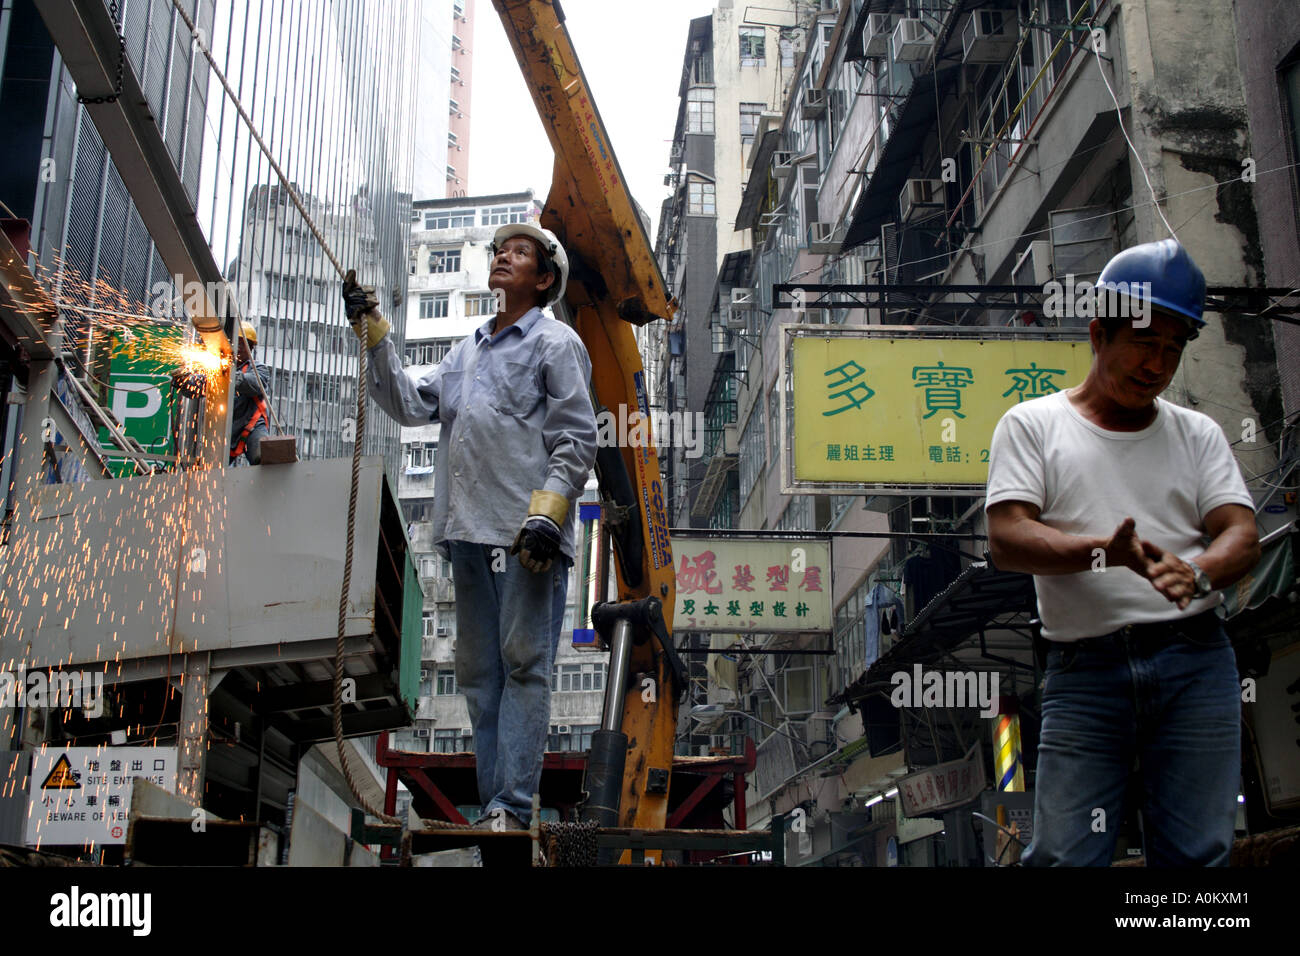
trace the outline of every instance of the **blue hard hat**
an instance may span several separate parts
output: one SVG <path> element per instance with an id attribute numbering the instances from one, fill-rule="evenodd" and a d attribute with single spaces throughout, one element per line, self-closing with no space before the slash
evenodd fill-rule
<path id="1" fill-rule="evenodd" d="M 1149 283 L 1150 294 L 1140 298 L 1189 320 L 1195 330 L 1205 326 L 1203 315 L 1206 291 L 1205 276 L 1181 244 L 1171 238 L 1134 246 L 1119 253 L 1108 262 L 1098 278 L 1097 287 L 1135 295 L 1134 283 Z M 1124 283 L 1126 288 L 1120 289 L 1118 283 Z"/>

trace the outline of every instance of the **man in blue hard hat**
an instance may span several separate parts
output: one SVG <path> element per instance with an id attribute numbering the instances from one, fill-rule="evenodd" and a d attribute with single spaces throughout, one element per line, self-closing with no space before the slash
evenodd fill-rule
<path id="1" fill-rule="evenodd" d="M 1244 576 L 1260 558 L 1253 503 L 1222 429 L 1208 416 L 1159 399 L 1177 369 L 1184 347 L 1204 325 L 1205 277 L 1182 246 L 1172 239 L 1135 246 L 1111 258 L 1097 282 L 1113 309 L 1089 323 L 1094 360 L 1086 381 L 1072 389 L 1022 403 L 1005 413 L 992 436 L 986 508 L 991 555 L 997 567 L 1034 574 L 1046 656 L 1032 842 L 1022 859 L 1025 865 L 1109 865 L 1115 854 L 1127 785 L 1136 762 L 1142 797 L 1144 854 L 1148 865 L 1227 865 L 1233 837 L 1240 772 L 1240 690 L 1233 649 L 1214 609 L 1221 601 L 1220 590 Z"/>

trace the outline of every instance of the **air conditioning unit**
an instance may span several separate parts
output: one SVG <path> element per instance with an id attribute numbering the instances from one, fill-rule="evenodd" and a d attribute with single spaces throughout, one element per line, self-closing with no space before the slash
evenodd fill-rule
<path id="1" fill-rule="evenodd" d="M 808 251 L 813 254 L 830 255 L 837 253 L 842 240 L 835 223 L 813 222 L 809 224 Z"/>
<path id="2" fill-rule="evenodd" d="M 728 329 L 743 331 L 748 328 L 748 310 L 725 305 L 720 311 L 723 326 Z"/>
<path id="3" fill-rule="evenodd" d="M 794 163 L 794 155 L 793 151 L 787 150 L 778 150 L 773 152 L 772 157 L 772 175 L 777 178 L 783 178 L 787 177 L 791 174 Z"/>
<path id="4" fill-rule="evenodd" d="M 420 677 L 421 681 L 430 679 L 431 673 L 428 669 L 421 669 L 420 673 Z"/>
<path id="5" fill-rule="evenodd" d="M 1028 285 L 1040 288 L 1053 278 L 1051 242 L 1045 240 L 1033 240 L 1019 257 L 1011 273 L 1012 285 Z"/>
<path id="6" fill-rule="evenodd" d="M 448 637 L 450 632 L 448 627 L 442 626 L 436 628 L 435 637 Z"/>
<path id="7" fill-rule="evenodd" d="M 557 725 L 556 733 L 560 735 L 567 735 L 571 733 L 571 725 Z"/>
<path id="8" fill-rule="evenodd" d="M 928 57 L 935 38 L 921 19 L 911 18 L 903 18 L 896 24 L 891 39 L 891 52 L 893 60 L 897 62 L 912 62 L 923 61 Z"/>
<path id="9" fill-rule="evenodd" d="M 823 88 L 809 87 L 804 92 L 801 110 L 801 118 L 805 120 L 815 119 L 825 114 L 827 107 L 826 93 Z"/>
<path id="10" fill-rule="evenodd" d="M 943 181 L 936 179 L 908 179 L 900 196 L 900 219 L 904 222 L 910 222 L 922 219 L 943 208 Z"/>
<path id="11" fill-rule="evenodd" d="M 963 62 L 976 64 L 985 63 L 999 64 L 1005 61 L 1015 47 L 1017 40 L 1014 23 L 1008 23 L 1009 18 L 1006 11 L 982 9 L 973 11 L 968 18 L 962 32 Z"/>
<path id="12" fill-rule="evenodd" d="M 751 311 L 754 307 L 754 301 L 755 289 L 747 287 L 733 287 L 730 292 L 730 303 L 733 309 L 739 309 L 743 311 Z"/>
<path id="13" fill-rule="evenodd" d="M 874 58 L 886 58 L 889 54 L 891 37 L 895 22 L 895 15 L 885 13 L 881 14 L 869 14 L 866 28 L 864 32 L 864 52 L 867 57 Z"/>
<path id="14" fill-rule="evenodd" d="M 415 738 L 427 739 L 430 735 L 430 730 L 427 728 L 417 728 L 415 731 Z"/>

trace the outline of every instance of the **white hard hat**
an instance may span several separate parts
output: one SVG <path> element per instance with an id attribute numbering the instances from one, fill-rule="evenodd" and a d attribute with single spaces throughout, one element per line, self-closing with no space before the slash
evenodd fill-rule
<path id="1" fill-rule="evenodd" d="M 567 255 L 562 245 L 553 233 L 532 223 L 523 222 L 503 225 L 495 232 L 490 248 L 494 257 L 507 239 L 518 236 L 526 236 L 538 242 L 548 258 L 553 261 L 558 270 L 558 280 L 547 290 L 549 297 L 548 302 L 556 301 L 563 297 L 566 289 L 569 267 Z"/>

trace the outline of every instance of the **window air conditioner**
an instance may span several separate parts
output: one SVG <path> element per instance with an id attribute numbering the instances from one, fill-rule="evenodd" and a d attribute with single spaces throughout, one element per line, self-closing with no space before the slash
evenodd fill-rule
<path id="1" fill-rule="evenodd" d="M 430 671 L 427 669 L 421 669 L 420 673 L 420 677 L 421 681 L 430 679 Z"/>
<path id="2" fill-rule="evenodd" d="M 900 197 L 900 217 L 903 222 L 912 222 L 926 217 L 934 212 L 943 208 L 943 182 L 937 179 L 908 179 Z"/>
<path id="3" fill-rule="evenodd" d="M 841 239 L 834 223 L 812 222 L 809 226 L 809 240 L 808 249 L 811 254 L 831 255 L 838 252 Z"/>
<path id="4" fill-rule="evenodd" d="M 1005 61 L 1014 49 L 1017 39 L 1008 27 L 1005 10 L 974 10 L 968 18 L 962 32 L 963 63 L 980 64 L 984 63 L 999 64 Z"/>
<path id="5" fill-rule="evenodd" d="M 825 114 L 827 107 L 826 94 L 824 89 L 816 87 L 809 87 L 804 92 L 801 113 L 801 118 L 805 120 L 815 119 Z"/>
<path id="6" fill-rule="evenodd" d="M 934 37 L 921 20 L 913 18 L 905 18 L 898 21 L 891 38 L 892 59 L 897 62 L 914 62 L 926 60 L 934 41 Z"/>
<path id="7" fill-rule="evenodd" d="M 449 637 L 449 628 L 445 626 L 441 626 L 436 628 L 436 637 Z"/>
<path id="8" fill-rule="evenodd" d="M 754 299 L 755 289 L 746 287 L 736 287 L 731 289 L 730 296 L 730 303 L 733 310 L 738 309 L 742 311 L 752 310 L 754 306 Z"/>
<path id="9" fill-rule="evenodd" d="M 747 310 L 731 306 L 726 306 L 721 309 L 722 324 L 728 329 L 743 331 L 748 327 L 748 317 Z"/>
<path id="10" fill-rule="evenodd" d="M 773 151 L 772 160 L 772 176 L 779 178 L 783 178 L 788 177 L 791 173 L 793 166 L 794 155 L 792 151 L 786 150 Z"/>
<path id="11" fill-rule="evenodd" d="M 886 58 L 889 54 L 891 37 L 895 21 L 895 15 L 886 14 L 869 14 L 867 26 L 864 35 L 864 52 L 867 57 L 874 58 Z"/>
<path id="12" fill-rule="evenodd" d="M 1031 285 L 1040 288 L 1053 278 L 1051 244 L 1046 240 L 1033 240 L 1019 257 L 1012 271 L 1011 280 L 1014 285 Z"/>
<path id="13" fill-rule="evenodd" d="M 560 735 L 567 735 L 571 733 L 571 725 L 557 725 L 556 733 Z"/>
<path id="14" fill-rule="evenodd" d="M 430 735 L 430 732 L 428 728 L 417 728 L 415 731 L 415 738 L 427 739 Z"/>

